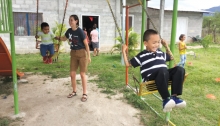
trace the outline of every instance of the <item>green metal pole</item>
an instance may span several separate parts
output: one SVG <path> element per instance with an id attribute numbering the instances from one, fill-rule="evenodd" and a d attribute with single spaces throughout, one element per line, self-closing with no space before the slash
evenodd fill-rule
<path id="1" fill-rule="evenodd" d="M 177 23 L 178 9 L 178 0 L 174 0 L 173 7 L 172 23 L 171 40 L 170 45 L 171 52 L 174 54 L 175 43 L 176 37 L 176 31 Z M 169 62 L 169 68 L 172 68 L 174 65 L 174 61 L 170 61 L 172 62 Z"/>
<path id="2" fill-rule="evenodd" d="M 146 21 L 147 17 L 145 12 L 147 4 L 146 0 L 142 0 L 143 7 L 142 10 L 142 22 L 141 35 L 142 36 L 143 36 L 144 33 L 146 29 Z M 140 47 L 141 51 L 144 50 L 143 37 L 142 37 L 141 38 L 141 49 Z M 145 10 L 144 11 L 144 9 L 145 9 Z"/>
<path id="3" fill-rule="evenodd" d="M 141 34 L 141 44 L 140 51 L 144 50 L 144 45 L 143 40 L 144 42 L 143 37 L 144 33 L 146 29 L 146 23 L 147 15 L 146 17 L 147 14 L 145 12 L 147 5 L 147 4 L 146 0 L 142 0 L 143 7 L 142 8 L 142 21 Z M 140 76 L 139 82 L 142 82 L 142 78 Z"/>
<path id="4" fill-rule="evenodd" d="M 176 31 L 177 23 L 178 9 L 178 0 L 174 0 L 173 7 L 172 23 L 171 40 L 170 45 L 170 49 L 173 54 L 174 54 L 175 43 L 176 37 Z M 166 121 L 169 121 L 170 119 L 170 112 L 166 113 Z M 169 68 L 172 68 L 174 65 L 174 61 L 170 61 L 169 64 Z"/>
<path id="5" fill-rule="evenodd" d="M 2 28 L 3 26 L 3 32 L 5 29 L 5 24 L 4 26 L 5 22 L 5 17 L 6 13 L 4 9 L 4 5 L 5 7 L 4 3 L 5 4 L 3 0 L 1 0 L 1 7 L 2 15 L 1 13 L 2 17 L 2 21 L 1 21 L 3 25 Z"/>
<path id="6" fill-rule="evenodd" d="M 9 18 L 10 34 L 11 49 L 12 65 L 12 71 L 13 79 L 14 95 L 14 102 L 15 114 L 18 114 L 19 113 L 18 98 L 17 82 L 16 66 L 16 62 L 15 49 L 14 34 L 14 25 L 13 20 L 12 5 L 12 0 L 8 0 L 9 3 L 7 4 L 9 5 L 8 8 Z"/>

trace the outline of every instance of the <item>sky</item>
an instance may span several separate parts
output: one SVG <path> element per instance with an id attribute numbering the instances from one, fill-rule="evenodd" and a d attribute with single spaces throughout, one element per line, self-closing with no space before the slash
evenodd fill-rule
<path id="1" fill-rule="evenodd" d="M 195 10 L 208 9 L 212 7 L 219 6 L 220 6 L 220 0 L 179 0 L 178 3 L 178 8 L 180 9 L 184 9 L 182 8 L 186 9 L 193 10 L 197 9 Z M 152 0 L 148 1 L 148 6 L 150 7 L 154 7 L 159 8 L 160 6 L 160 0 Z M 166 8 L 169 9 L 173 8 L 173 1 L 175 0 L 165 0 L 165 10 Z"/>

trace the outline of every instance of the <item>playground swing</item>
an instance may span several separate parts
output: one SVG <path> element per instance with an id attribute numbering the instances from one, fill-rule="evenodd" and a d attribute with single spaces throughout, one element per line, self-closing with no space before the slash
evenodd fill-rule
<path id="1" fill-rule="evenodd" d="M 140 86 L 139 90 L 138 95 L 141 96 L 154 93 L 155 92 L 157 92 L 155 81 L 146 81 L 148 82 L 144 82 L 140 84 Z M 140 5 L 141 5 L 143 10 L 144 10 L 147 15 L 149 19 L 149 20 L 156 31 L 158 31 L 155 25 L 154 24 L 154 23 L 151 19 L 146 9 L 144 9 L 142 2 L 139 0 L 138 1 Z M 166 53 L 170 54 L 171 58 L 173 58 L 174 63 L 176 66 L 176 62 L 174 58 L 172 53 L 168 47 L 164 46 L 167 51 L 169 51 Z M 188 74 L 189 73 L 185 74 L 185 75 L 184 79 L 183 84 L 185 80 L 188 75 Z M 168 84 L 171 85 L 171 81 L 170 80 Z M 133 78 L 135 78 L 134 75 Z M 134 80 L 137 81 L 137 79 Z M 162 40 L 161 36 L 160 37 Z"/>
<path id="2" fill-rule="evenodd" d="M 135 84 L 136 90 L 134 89 L 129 85 L 128 85 L 138 96 L 142 96 L 150 94 L 152 94 L 156 97 L 160 99 L 162 98 L 160 98 L 155 94 L 154 93 L 158 92 L 157 87 L 155 81 L 155 80 L 144 82 L 140 83 L 136 77 L 135 77 L 133 73 L 132 72 L 132 76 Z M 106 0 L 110 9 L 110 10 L 112 14 L 113 20 L 114 18 L 114 23 L 115 23 L 119 34 L 122 40 L 123 40 L 117 23 L 111 7 L 109 0 Z M 150 17 L 147 11 L 144 7 L 141 1 L 139 0 L 138 0 L 139 4 L 143 7 L 142 8 L 145 12 L 150 20 L 150 21 L 152 24 L 155 30 L 158 31 Z M 170 55 L 174 62 L 175 65 L 176 63 L 172 53 L 169 48 L 170 47 L 165 47 L 165 48 L 168 52 L 166 53 L 170 54 Z M 175 124 L 173 124 L 170 120 L 169 114 L 167 114 L 166 119 L 167 122 L 172 125 L 175 126 Z M 163 118 L 160 114 L 153 109 L 146 101 L 144 101 L 151 109 L 152 110 L 158 115 L 162 118 Z M 185 80 L 188 75 L 189 74 L 185 74 L 185 75 L 184 79 L 183 84 Z M 169 80 L 168 85 L 171 85 L 172 81 L 170 81 Z M 139 85 L 139 89 L 136 84 L 137 82 Z M 171 89 L 169 86 L 169 90 Z M 162 40 L 161 36 L 160 37 Z"/>
<path id="3" fill-rule="evenodd" d="M 52 58 L 54 62 L 57 62 L 58 61 L 58 57 L 60 52 L 60 43 L 61 43 L 59 39 L 59 42 L 56 44 L 54 44 L 54 50 L 55 52 Z M 66 0 L 66 4 L 65 5 L 63 18 L 60 31 L 59 38 L 62 34 L 63 28 L 66 12 L 67 7 L 68 3 L 68 0 Z M 37 0 L 37 15 L 36 30 L 36 35 L 37 37 L 38 29 L 38 16 L 39 4 L 39 0 Z M 36 49 L 40 49 L 40 40 L 36 38 Z M 47 54 L 48 57 L 50 55 L 48 51 L 47 51 L 46 55 Z"/>

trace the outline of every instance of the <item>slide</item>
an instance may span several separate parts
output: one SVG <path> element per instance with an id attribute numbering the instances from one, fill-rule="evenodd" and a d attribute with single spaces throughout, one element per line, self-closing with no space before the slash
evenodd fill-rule
<path id="1" fill-rule="evenodd" d="M 12 60 L 9 52 L 4 42 L 0 36 L 0 76 L 12 76 Z M 24 76 L 24 73 L 17 71 L 16 72 L 18 77 L 20 77 Z"/>

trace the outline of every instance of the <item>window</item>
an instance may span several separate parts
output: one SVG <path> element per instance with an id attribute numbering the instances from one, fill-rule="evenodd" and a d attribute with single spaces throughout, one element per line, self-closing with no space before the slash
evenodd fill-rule
<path id="1" fill-rule="evenodd" d="M 133 22 L 134 24 L 133 20 L 134 22 L 134 15 L 129 15 L 129 29 L 134 27 Z M 122 17 L 121 15 L 121 27 L 122 25 L 122 21 L 123 23 Z M 126 22 L 125 24 L 125 29 L 126 27 Z M 126 21 L 126 16 L 125 19 Z"/>
<path id="2" fill-rule="evenodd" d="M 34 36 L 36 32 L 37 15 L 36 13 L 20 12 L 15 12 L 13 13 L 14 17 L 14 25 L 15 35 L 18 36 Z M 42 13 L 39 13 L 38 16 L 38 26 L 42 23 L 43 19 L 42 17 Z"/>

